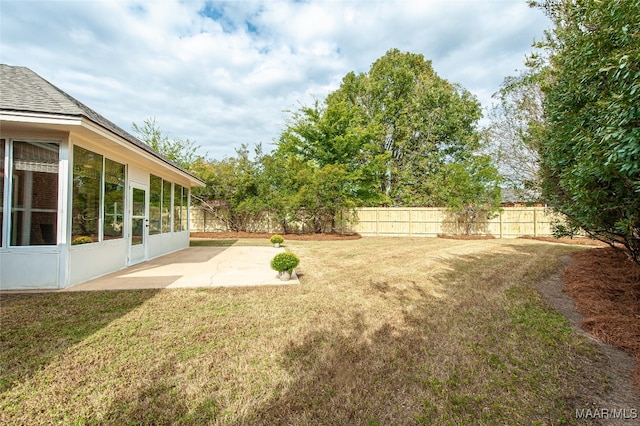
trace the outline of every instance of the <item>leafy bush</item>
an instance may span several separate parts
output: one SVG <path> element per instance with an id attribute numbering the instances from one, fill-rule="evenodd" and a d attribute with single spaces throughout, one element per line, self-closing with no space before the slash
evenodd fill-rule
<path id="1" fill-rule="evenodd" d="M 577 236 L 581 235 L 581 231 L 580 227 L 574 224 L 568 220 L 562 221 L 555 221 L 551 223 L 553 237 L 558 239 L 563 238 L 573 238 Z"/>
<path id="2" fill-rule="evenodd" d="M 86 244 L 95 242 L 93 240 L 93 239 L 87 236 L 79 236 L 72 240 L 71 244 L 74 245 Z"/>
<path id="3" fill-rule="evenodd" d="M 609 1 L 544 1 L 529 2 L 538 5 L 552 21 L 556 27 L 545 33 L 545 40 L 539 46 L 545 50 L 541 56 L 548 58 L 548 74 L 542 86 L 544 94 L 544 115 L 547 121 L 538 149 L 541 154 L 541 166 L 543 181 L 543 193 L 550 206 L 563 213 L 576 226 L 581 228 L 590 236 L 606 242 L 613 246 L 622 245 L 633 260 L 640 265 L 640 158 L 639 137 L 640 71 L 638 64 L 640 45 L 637 29 L 640 18 L 639 0 Z"/>
<path id="4" fill-rule="evenodd" d="M 298 256 L 291 252 L 278 253 L 272 260 L 271 263 L 271 268 L 281 273 L 285 271 L 289 272 L 291 274 L 298 265 L 300 261 Z"/>
<path id="5" fill-rule="evenodd" d="M 273 244 L 280 244 L 284 242 L 284 238 L 280 235 L 279 234 L 275 234 L 271 236 L 270 241 Z"/>

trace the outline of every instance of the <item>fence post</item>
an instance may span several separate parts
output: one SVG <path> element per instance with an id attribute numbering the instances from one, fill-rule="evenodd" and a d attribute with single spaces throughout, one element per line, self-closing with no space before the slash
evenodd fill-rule
<path id="1" fill-rule="evenodd" d="M 499 231 L 500 239 L 504 238 L 503 237 L 503 215 L 504 211 L 502 209 L 499 213 Z"/>
<path id="2" fill-rule="evenodd" d="M 533 222 L 534 237 L 537 237 L 537 207 L 534 207 L 533 214 Z"/>

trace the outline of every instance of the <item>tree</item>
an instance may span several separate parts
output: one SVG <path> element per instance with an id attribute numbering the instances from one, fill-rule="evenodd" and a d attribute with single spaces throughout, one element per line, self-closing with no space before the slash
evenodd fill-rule
<path id="1" fill-rule="evenodd" d="M 202 161 L 195 163 L 195 172 L 206 184 L 206 188 L 195 188 L 192 192 L 192 197 L 199 202 L 201 207 L 229 229 L 235 231 L 250 231 L 249 226 L 258 222 L 266 215 L 267 211 L 266 197 L 261 192 L 261 183 L 262 176 L 261 167 L 258 161 L 250 158 L 248 146 L 244 144 L 236 150 L 236 156 L 219 160 Z M 258 145 L 256 149 L 256 156 L 261 156 L 261 149 Z"/>
<path id="2" fill-rule="evenodd" d="M 371 123 L 362 115 L 363 111 L 338 98 L 336 94 L 332 94 L 324 104 L 316 103 L 311 107 L 304 107 L 294 112 L 280 138 L 277 150 L 277 157 L 286 163 L 286 158 L 293 158 L 300 162 L 305 162 L 319 169 L 332 165 L 339 165 L 344 187 L 344 192 L 350 195 L 351 200 L 358 205 L 376 205 L 387 200 L 385 196 L 380 190 L 380 184 L 386 173 L 387 154 L 373 143 L 373 132 Z"/>
<path id="3" fill-rule="evenodd" d="M 447 202 L 432 182 L 448 183 L 440 177 L 455 163 L 472 164 L 482 143 L 475 125 L 481 116 L 480 104 L 470 92 L 437 76 L 431 65 L 422 55 L 402 52 L 394 48 L 373 63 L 368 73 L 348 73 L 343 79 L 340 87 L 323 101 L 295 112 L 279 140 L 277 151 L 284 156 L 292 156 L 320 168 L 330 165 L 339 165 L 344 177 L 345 192 L 359 206 L 384 204 L 418 206 L 441 206 Z"/>
<path id="4" fill-rule="evenodd" d="M 483 214 L 488 219 L 500 209 L 501 197 L 500 184 L 502 180 L 489 155 L 476 155 L 464 161 L 446 164 L 442 172 L 431 184 L 434 188 L 433 190 L 454 215 L 458 223 L 464 226 L 464 232 L 468 235 L 473 233 L 478 220 Z"/>
<path id="5" fill-rule="evenodd" d="M 487 148 L 488 152 L 494 159 L 499 168 L 505 184 L 516 193 L 519 198 L 526 201 L 536 201 L 540 199 L 541 193 L 540 160 L 539 150 L 545 123 L 543 105 L 544 95 L 541 88 L 541 84 L 546 74 L 544 67 L 540 67 L 533 61 L 529 61 L 529 67 L 518 75 L 505 78 L 500 89 L 494 96 L 499 102 L 493 105 L 489 113 L 490 125 L 486 128 Z"/>
<path id="6" fill-rule="evenodd" d="M 555 25 L 540 45 L 549 57 L 549 80 L 542 86 L 545 94 L 544 108 L 547 125 L 540 149 L 544 193 L 551 204 L 567 216 L 572 224 L 579 226 L 591 235 L 606 242 L 623 244 L 633 261 L 640 262 L 640 0 L 600 1 L 596 0 L 548 1 L 531 3 L 544 10 Z"/>
<path id="7" fill-rule="evenodd" d="M 200 147 L 196 142 L 186 139 L 177 138 L 171 139 L 160 129 L 155 117 L 145 119 L 142 126 L 132 122 L 132 128 L 137 137 L 157 152 L 161 154 L 185 170 L 190 171 L 192 166 L 197 162 L 204 158 L 196 153 Z"/>
<path id="8" fill-rule="evenodd" d="M 343 226 L 350 224 L 354 217 L 353 209 L 355 205 L 349 184 L 349 174 L 342 164 L 327 164 L 321 167 L 292 155 L 283 155 L 277 152 L 261 157 L 261 164 L 265 167 L 262 176 L 263 187 L 261 193 L 271 217 L 275 218 L 285 232 L 289 232 L 293 229 L 310 230 L 314 232 L 340 232 Z"/>
<path id="9" fill-rule="evenodd" d="M 307 167 L 305 177 L 300 179 L 301 183 L 299 190 L 295 197 L 297 205 L 301 207 L 302 219 L 311 225 L 314 232 L 328 232 L 335 233 L 339 230 L 338 222 L 340 218 L 348 220 L 353 215 L 352 211 L 355 205 L 346 183 L 348 174 L 343 165 L 337 164 L 328 164 L 322 167 Z"/>
<path id="10" fill-rule="evenodd" d="M 416 200 L 415 185 L 434 178 L 446 164 L 464 160 L 480 147 L 479 136 L 475 126 L 481 115 L 480 104 L 470 92 L 439 77 L 432 68 L 431 61 L 426 61 L 422 55 L 401 52 L 395 48 L 373 63 L 368 75 L 363 75 L 364 83 L 360 86 L 366 89 L 360 98 L 369 115 L 377 125 L 378 133 L 376 137 L 378 146 L 390 153 L 384 189 L 395 205 L 436 205 L 443 202 L 430 194 L 421 194 Z"/>

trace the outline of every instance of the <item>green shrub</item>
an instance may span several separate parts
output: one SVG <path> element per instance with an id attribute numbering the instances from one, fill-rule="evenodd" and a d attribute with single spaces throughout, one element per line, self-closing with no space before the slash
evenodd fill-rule
<path id="1" fill-rule="evenodd" d="M 79 236 L 72 240 L 71 244 L 74 245 L 86 244 L 95 242 L 93 240 L 93 239 L 87 236 Z"/>
<path id="2" fill-rule="evenodd" d="M 573 238 L 580 235 L 581 231 L 580 227 L 573 224 L 569 221 L 556 220 L 551 223 L 552 233 L 553 237 L 557 239 L 564 238 Z"/>
<path id="3" fill-rule="evenodd" d="M 284 238 L 280 235 L 279 234 L 275 234 L 271 236 L 270 241 L 273 244 L 280 244 L 284 242 Z"/>
<path id="4" fill-rule="evenodd" d="M 289 272 L 291 274 L 298 265 L 300 261 L 298 256 L 291 252 L 278 253 L 272 260 L 271 263 L 271 268 L 281 273 L 285 271 Z"/>

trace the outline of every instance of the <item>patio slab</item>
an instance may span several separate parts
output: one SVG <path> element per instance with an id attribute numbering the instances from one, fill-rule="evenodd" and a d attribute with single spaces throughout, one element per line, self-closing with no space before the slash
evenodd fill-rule
<path id="1" fill-rule="evenodd" d="M 191 247 L 153 259 L 63 290 L 69 291 L 116 290 L 158 288 L 215 287 L 226 287 L 300 284 L 295 272 L 290 281 L 281 281 L 276 273 L 270 266 L 271 259 L 279 252 L 284 252 L 284 248 L 240 246 L 232 247 Z"/>

